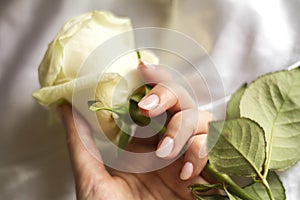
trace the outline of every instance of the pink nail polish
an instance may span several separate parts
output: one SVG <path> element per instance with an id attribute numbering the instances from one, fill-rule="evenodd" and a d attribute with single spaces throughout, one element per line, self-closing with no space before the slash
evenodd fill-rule
<path id="1" fill-rule="evenodd" d="M 180 174 L 180 179 L 185 180 L 189 179 L 192 175 L 193 171 L 193 167 L 194 168 L 192 163 L 190 162 L 186 162 L 184 165 Z"/>
<path id="2" fill-rule="evenodd" d="M 174 141 L 170 136 L 169 138 L 168 136 L 164 138 L 161 144 L 157 150 L 156 149 L 156 153 L 157 157 L 164 158 L 168 156 L 169 156 L 173 149 L 174 145 Z"/>
<path id="3" fill-rule="evenodd" d="M 145 110 L 151 110 L 153 109 L 158 105 L 159 101 L 159 97 L 157 95 L 153 94 L 151 95 L 150 95 L 142 99 L 138 104 L 139 107 Z"/>

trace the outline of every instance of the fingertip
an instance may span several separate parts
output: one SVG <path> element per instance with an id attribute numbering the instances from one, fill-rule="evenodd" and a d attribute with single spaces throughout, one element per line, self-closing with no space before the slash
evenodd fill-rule
<path id="1" fill-rule="evenodd" d="M 206 150 L 206 140 L 207 134 L 202 134 L 194 136 L 190 139 L 189 143 L 187 150 L 185 154 L 184 161 L 186 163 L 192 163 L 194 167 L 193 170 L 192 174 L 190 175 L 188 179 L 190 179 L 199 176 L 200 172 L 201 173 L 205 166 L 208 160 Z M 182 171 L 186 170 L 186 168 L 185 164 L 182 168 Z"/>
<path id="2" fill-rule="evenodd" d="M 174 146 L 174 139 L 168 136 L 164 138 L 156 151 L 156 156 L 162 158 L 166 158 L 172 153 Z"/>
<path id="3" fill-rule="evenodd" d="M 191 178 L 194 170 L 194 165 L 190 162 L 186 162 L 183 167 L 180 174 L 180 179 L 183 180 L 187 180 Z"/>
<path id="4" fill-rule="evenodd" d="M 156 94 L 153 94 L 149 95 L 143 98 L 138 104 L 139 108 L 141 108 L 143 110 L 149 111 L 157 107 L 159 102 L 159 98 Z"/>
<path id="5" fill-rule="evenodd" d="M 153 85 L 160 83 L 160 82 L 172 80 L 172 76 L 170 74 L 167 70 L 167 69 L 159 65 L 153 64 L 148 62 L 144 60 L 140 60 L 139 63 L 138 68 L 138 72 L 140 76 L 146 84 Z"/>
<path id="6" fill-rule="evenodd" d="M 189 160 L 191 161 L 185 159 L 184 164 L 181 170 L 180 175 L 180 179 L 183 180 L 187 180 L 192 179 L 200 175 L 204 168 L 207 162 L 207 160 L 206 158 L 202 158 L 197 161 L 193 160 Z"/>
<path id="7" fill-rule="evenodd" d="M 151 69 L 155 69 L 156 67 L 156 65 L 154 64 L 152 64 L 144 60 L 140 59 L 139 61 L 139 65 L 138 65 L 140 70 Z"/>

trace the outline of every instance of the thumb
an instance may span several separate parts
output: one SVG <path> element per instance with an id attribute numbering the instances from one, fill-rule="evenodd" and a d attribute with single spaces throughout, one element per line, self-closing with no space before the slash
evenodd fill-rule
<path id="1" fill-rule="evenodd" d="M 86 121 L 74 110 L 72 110 L 72 106 L 69 104 L 64 104 L 58 107 L 58 111 L 66 130 L 66 135 L 68 148 L 71 160 L 75 180 L 77 187 L 82 184 L 83 180 L 89 180 L 89 178 L 95 178 L 105 180 L 111 178 L 110 174 L 106 170 L 103 164 L 101 156 L 94 142 L 92 137 L 91 130 L 88 125 Z"/>

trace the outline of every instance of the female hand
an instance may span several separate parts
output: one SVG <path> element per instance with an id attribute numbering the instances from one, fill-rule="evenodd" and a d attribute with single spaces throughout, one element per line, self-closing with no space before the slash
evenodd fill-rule
<path id="1" fill-rule="evenodd" d="M 156 151 L 156 155 L 164 159 L 170 159 L 176 157 L 180 152 L 186 143 L 188 143 L 186 152 L 178 159 L 166 167 L 158 170 L 146 173 L 128 173 L 115 170 L 107 171 L 101 160 L 101 156 L 93 141 L 88 123 L 77 113 L 72 111 L 71 105 L 67 104 L 61 105 L 58 109 L 67 132 L 67 142 L 71 159 L 75 179 L 77 199 L 123 200 L 132 199 L 192 199 L 191 190 L 187 188 L 189 184 L 200 183 L 207 183 L 206 179 L 199 175 L 208 160 L 205 154 L 205 137 L 211 117 L 210 113 L 198 110 L 195 103 L 181 86 L 175 84 L 160 66 L 147 66 L 141 63 L 138 70 L 145 82 L 153 84 L 153 89 L 143 98 L 139 104 L 140 110 L 144 115 L 153 117 L 159 115 L 163 112 L 168 111 L 170 117 L 164 137 L 160 138 L 156 136 L 145 139 L 134 138 L 128 145 L 128 149 L 135 152 L 148 151 Z M 81 142 L 83 138 L 89 148 L 89 152 Z M 75 127 L 74 116 L 76 116 L 76 125 Z M 188 119 L 184 116 L 190 116 Z"/>

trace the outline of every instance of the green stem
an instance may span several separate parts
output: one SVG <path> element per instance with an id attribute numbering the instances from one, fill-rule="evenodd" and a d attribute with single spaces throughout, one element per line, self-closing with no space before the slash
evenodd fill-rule
<path id="1" fill-rule="evenodd" d="M 262 178 L 262 183 L 266 190 L 268 194 L 270 200 L 274 200 L 274 198 L 271 190 L 270 189 L 269 185 L 267 181 L 268 172 L 269 170 L 268 171 L 271 161 L 270 156 L 267 156 L 265 165 L 264 166 L 264 172 Z M 270 152 L 266 155 L 270 155 L 271 154 Z"/>
<path id="2" fill-rule="evenodd" d="M 141 58 L 141 55 L 139 51 L 136 51 L 138 60 L 142 59 Z"/>
<path id="3" fill-rule="evenodd" d="M 266 190 L 270 200 L 275 200 L 275 199 L 270 188 L 268 183 L 266 179 L 264 179 L 263 178 L 262 183 Z"/>
<path id="4" fill-rule="evenodd" d="M 267 172 L 264 172 L 263 176 L 260 172 L 257 172 L 258 178 L 259 176 L 260 181 L 265 188 L 269 197 L 270 200 L 274 200 L 274 198 L 271 190 L 270 189 L 267 179 L 267 178 L 268 170 L 266 170 Z M 264 168 L 267 169 L 269 168 Z"/>
<path id="5" fill-rule="evenodd" d="M 218 181 L 225 184 L 228 191 L 244 200 L 255 200 L 255 198 L 254 198 L 248 194 L 238 185 L 227 175 L 219 172 L 209 163 L 207 163 L 205 167 L 206 172 L 207 171 Z"/>
<path id="6" fill-rule="evenodd" d="M 163 124 L 159 122 L 154 119 L 152 119 L 148 117 L 143 116 L 142 114 L 138 112 L 139 113 L 133 113 L 132 111 L 131 115 L 132 113 L 131 118 L 132 116 L 134 120 L 140 124 L 145 125 L 151 124 L 150 125 L 149 127 L 153 129 L 151 130 L 161 130 L 158 132 L 161 136 L 165 134 L 166 130 L 166 128 Z"/>

